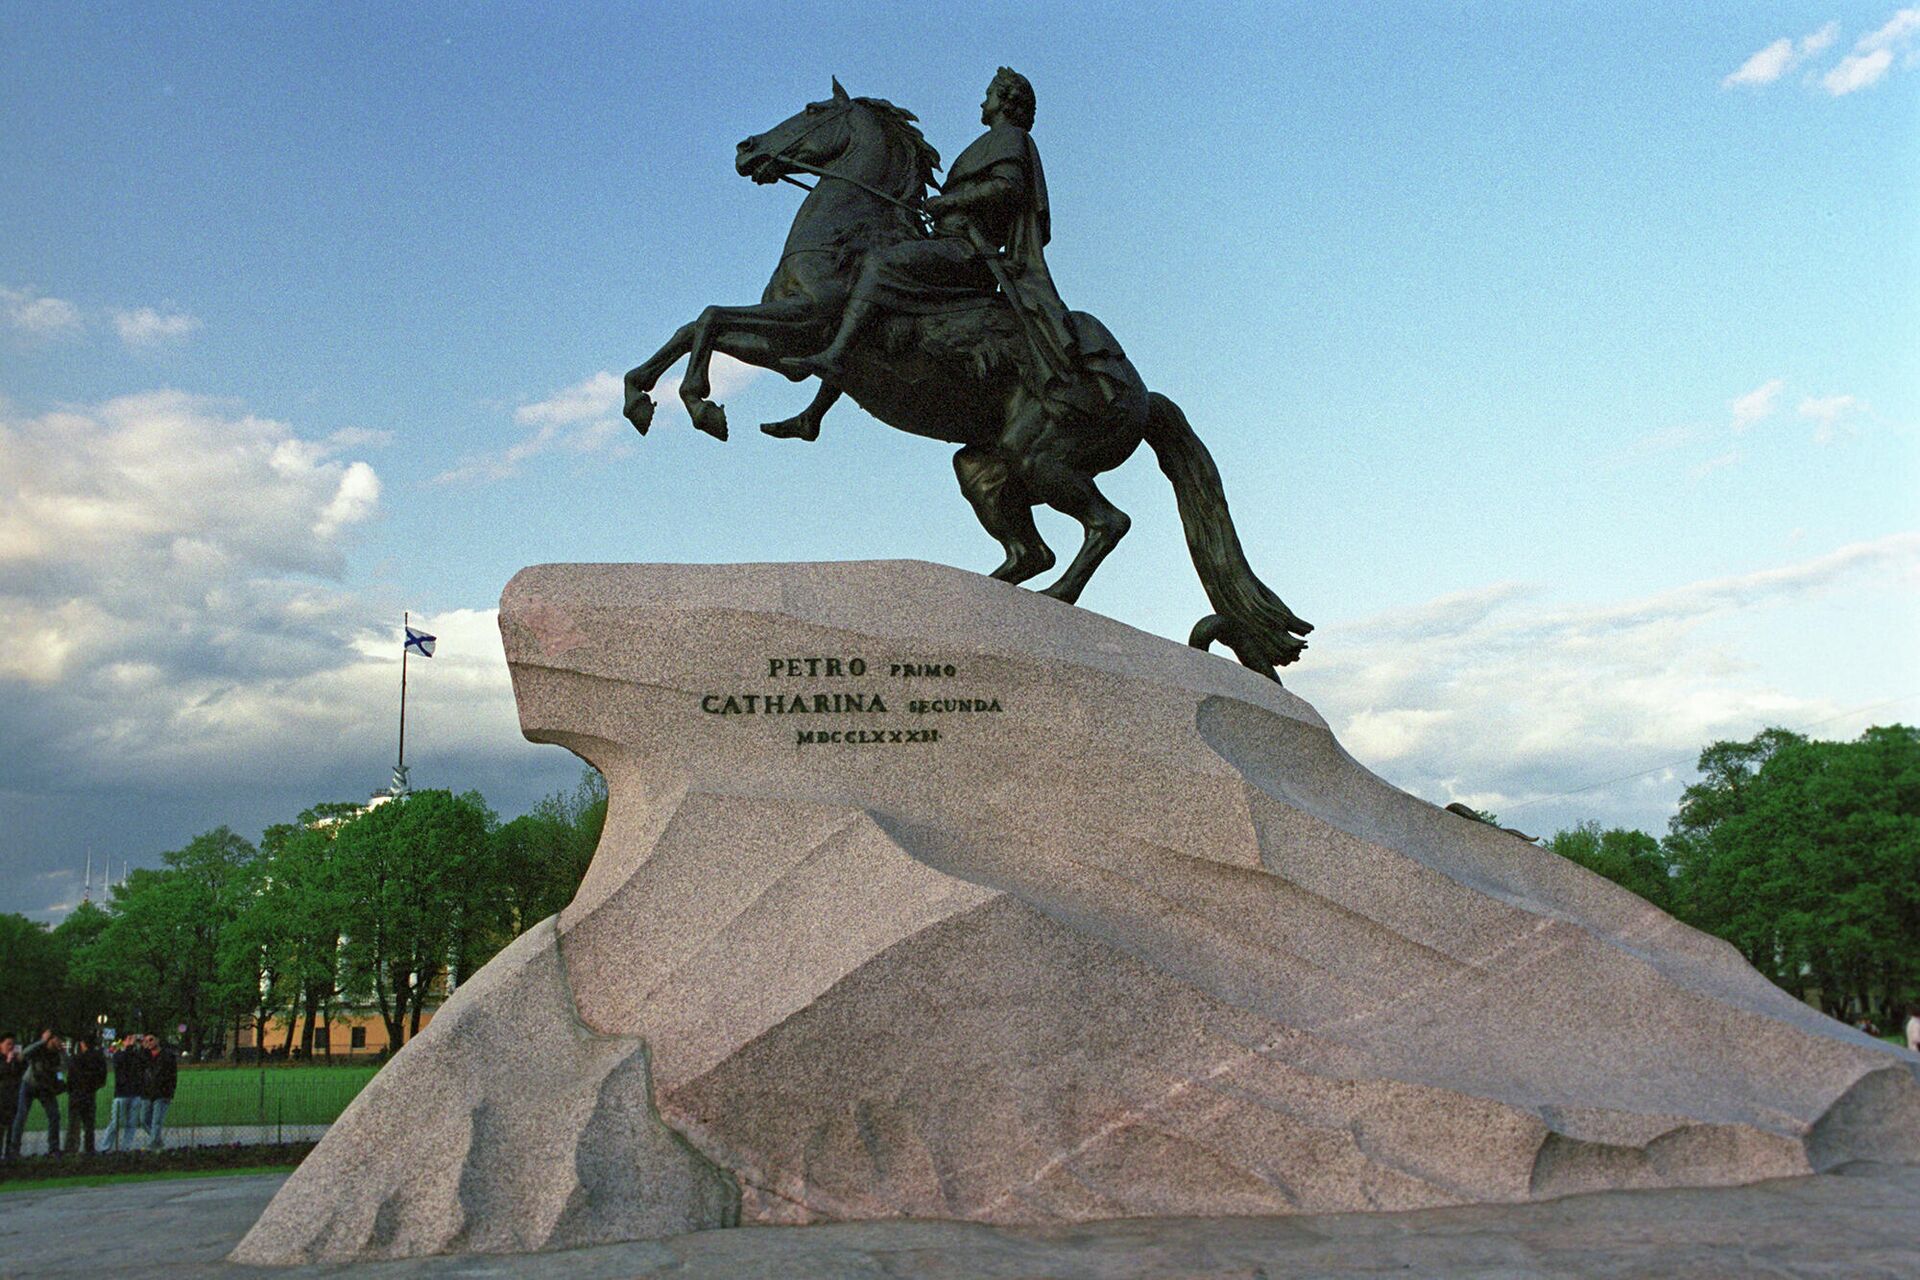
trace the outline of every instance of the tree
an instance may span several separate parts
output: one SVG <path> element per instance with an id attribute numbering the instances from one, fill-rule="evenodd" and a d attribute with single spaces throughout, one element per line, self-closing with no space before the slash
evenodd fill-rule
<path id="1" fill-rule="evenodd" d="M 77 980 L 93 985 L 107 994 L 115 1024 L 133 1031 L 156 1030 L 178 1016 L 177 1000 L 179 954 L 172 924 L 165 906 L 167 872 L 139 867 L 112 889 L 108 906 L 109 924 L 74 955 L 70 971 Z"/>
<path id="2" fill-rule="evenodd" d="M 424 1005 L 437 982 L 462 961 L 461 948 L 479 932 L 478 922 L 492 914 L 495 877 L 491 874 L 489 835 L 496 820 L 476 792 L 456 796 L 445 790 L 416 792 L 384 804 L 340 826 L 333 853 L 341 891 L 342 962 L 350 986 L 376 1003 L 395 1049 L 419 1027 Z"/>
<path id="3" fill-rule="evenodd" d="M 1920 730 L 1898 725 L 1872 728 L 1852 742 L 1822 742 L 1773 727 L 1744 742 L 1718 741 L 1700 753 L 1700 780 L 1686 789 L 1665 841 L 1633 831 L 1604 831 L 1589 823 L 1555 836 L 1549 847 L 1645 896 L 1684 921 L 1729 941 L 1761 972 L 1802 998 L 1815 998 L 1835 1016 L 1876 1015 L 1890 1023 L 1920 999 Z"/>
<path id="4" fill-rule="evenodd" d="M 99 937 L 110 924 L 110 915 L 96 903 L 84 900 L 51 931 L 60 972 L 55 1023 L 71 1034 L 84 1033 L 93 1034 L 100 1017 L 109 1013 L 111 994 L 105 984 L 89 978 L 76 963 L 78 955 Z"/>
<path id="5" fill-rule="evenodd" d="M 222 940 L 244 911 L 254 889 L 256 851 L 250 843 L 223 826 L 193 839 L 185 848 L 164 854 L 162 870 L 138 869 L 113 891 L 107 924 L 76 954 L 74 980 L 98 985 L 134 1029 L 162 1031 L 177 1021 L 187 1026 L 187 1052 L 196 1057 L 211 1042 L 217 1044 L 232 1014 L 254 1006 L 256 976 L 234 965 L 235 950 Z"/>
<path id="6" fill-rule="evenodd" d="M 63 977 L 60 951 L 47 926 L 18 914 L 0 915 L 0 1001 L 0 1033 L 33 1036 L 42 1028 L 55 1025 L 59 1014 L 59 993 Z"/>
<path id="7" fill-rule="evenodd" d="M 1594 821 L 1557 833 L 1546 844 L 1553 851 L 1625 887 L 1663 910 L 1673 910 L 1674 881 L 1658 840 L 1639 830 L 1616 828 L 1604 830 Z"/>
<path id="8" fill-rule="evenodd" d="M 341 929 L 346 910 L 343 879 L 335 860 L 335 839 L 344 824 L 364 811 L 357 805 L 333 803 L 314 806 L 300 814 L 296 822 L 272 826 L 261 836 L 262 886 L 242 925 L 247 944 L 256 950 L 261 994 L 256 1021 L 263 1035 L 268 1017 L 284 1016 L 287 1028 L 286 1052 L 293 1051 L 296 1025 L 304 1012 L 304 1024 L 298 1032 L 299 1052 L 311 1055 L 317 1021 L 328 1019 L 340 984 Z"/>
<path id="9" fill-rule="evenodd" d="M 533 925 L 564 908 L 574 897 L 596 850 L 607 812 L 607 793 L 604 779 L 597 771 L 587 767 L 571 795 L 555 793 L 545 798 L 534 810 L 498 828 L 493 839 L 494 870 L 500 885 L 496 912 L 483 961 Z"/>
<path id="10" fill-rule="evenodd" d="M 447 984 L 462 982 L 517 935 L 570 902 L 597 845 L 608 802 L 603 778 L 588 768 L 572 793 L 548 796 L 533 812 L 502 828 L 477 792 L 422 791 L 369 810 L 354 804 L 321 804 L 265 831 L 257 848 L 225 827 L 204 834 L 115 886 L 105 909 L 85 903 L 53 931 L 18 916 L 0 918 L 0 1025 L 35 1023 L 79 1030 L 103 1016 L 120 1028 L 161 1031 L 186 1023 L 189 1052 L 195 1054 L 251 1021 L 263 1036 L 269 1020 L 283 1018 L 288 1029 L 282 1051 L 311 1053 L 317 1027 L 341 998 L 377 1005 L 395 1048 L 419 1028 L 427 1002 Z"/>
<path id="11" fill-rule="evenodd" d="M 1747 742 L 1716 742 L 1700 756 L 1701 780 L 1686 790 L 1663 849 L 1675 871 L 1677 915 L 1732 942 L 1762 972 L 1803 997 L 1814 993 L 1834 1015 L 1903 1006 L 1920 996 L 1920 732 L 1897 725 L 1870 729 L 1854 742 L 1820 742 L 1780 729 L 1768 729 Z"/>

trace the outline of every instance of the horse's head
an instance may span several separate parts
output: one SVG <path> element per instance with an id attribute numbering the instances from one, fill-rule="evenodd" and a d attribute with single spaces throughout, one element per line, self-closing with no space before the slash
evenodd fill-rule
<path id="1" fill-rule="evenodd" d="M 796 171 L 787 161 L 798 161 L 818 167 L 840 157 L 852 143 L 855 103 L 835 78 L 830 99 L 808 103 L 805 108 L 765 132 L 743 139 L 737 146 L 736 171 L 760 183 L 770 183 Z"/>
<path id="2" fill-rule="evenodd" d="M 883 178 L 889 191 L 899 186 L 902 198 L 919 195 L 939 165 L 938 153 L 923 139 L 911 113 L 879 99 L 850 97 L 835 78 L 829 99 L 808 104 L 804 109 L 766 131 L 744 139 L 737 145 L 736 170 L 757 183 L 771 183 L 800 170 L 799 165 L 830 169 L 856 177 L 855 168 L 867 168 L 874 178 Z"/>

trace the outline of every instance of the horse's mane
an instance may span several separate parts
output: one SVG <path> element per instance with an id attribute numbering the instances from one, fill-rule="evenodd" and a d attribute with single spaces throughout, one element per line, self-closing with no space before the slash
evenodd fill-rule
<path id="1" fill-rule="evenodd" d="M 885 100 L 871 97 L 859 97 L 856 101 L 874 110 L 886 131 L 907 145 L 914 159 L 919 183 L 909 194 L 916 197 L 933 182 L 933 175 L 941 166 L 939 153 L 924 137 L 914 114 Z"/>

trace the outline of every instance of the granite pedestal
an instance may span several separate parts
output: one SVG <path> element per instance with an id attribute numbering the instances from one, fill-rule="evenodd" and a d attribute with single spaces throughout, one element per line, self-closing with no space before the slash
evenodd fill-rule
<path id="1" fill-rule="evenodd" d="M 1544 849 L 1396 790 L 1347 754 L 1310 705 L 1233 663 L 978 575 L 911 561 L 737 566 L 549 565 L 522 571 L 504 593 L 500 621 L 526 736 L 567 746 L 606 775 L 612 801 L 603 841 L 576 899 L 489 964 L 378 1077 L 282 1190 L 234 1255 L 255 1263 L 541 1249 L 732 1226 L 905 1218 L 1039 1225 L 1125 1217 L 1301 1214 L 1531 1201 L 1596 1190 L 1725 1185 L 1816 1172 L 1853 1160 L 1920 1161 L 1920 1061 L 1820 1015 L 1769 984 L 1731 948 Z"/>

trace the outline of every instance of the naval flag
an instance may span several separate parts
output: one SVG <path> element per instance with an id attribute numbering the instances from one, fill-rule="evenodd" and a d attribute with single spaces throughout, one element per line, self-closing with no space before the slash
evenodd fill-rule
<path id="1" fill-rule="evenodd" d="M 405 640 L 402 651 L 418 652 L 424 657 L 431 658 L 434 652 L 436 637 L 408 626 L 405 629 Z"/>

